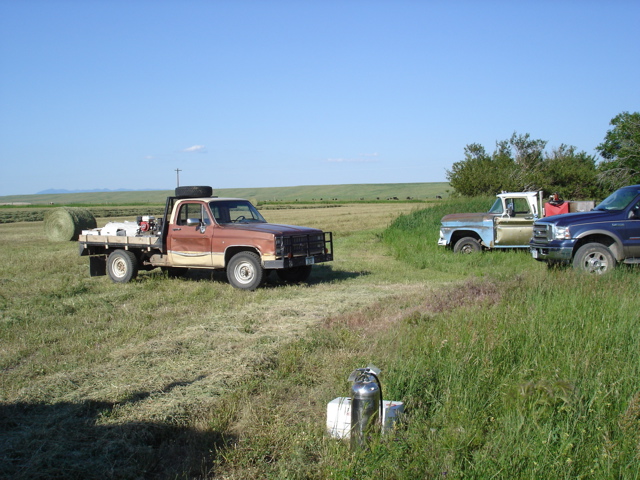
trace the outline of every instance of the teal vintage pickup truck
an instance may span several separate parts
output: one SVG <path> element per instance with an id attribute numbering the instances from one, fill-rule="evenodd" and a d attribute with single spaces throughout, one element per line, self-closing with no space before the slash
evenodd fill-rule
<path id="1" fill-rule="evenodd" d="M 442 218 L 438 245 L 450 248 L 457 253 L 468 253 L 479 252 L 486 249 L 521 248 L 528 248 L 532 235 L 534 222 L 541 218 L 561 213 L 589 211 L 594 205 L 593 201 L 565 202 L 556 197 L 543 204 L 543 192 L 538 192 L 505 192 L 498 194 L 493 206 L 485 213 L 459 213 L 447 215 Z"/>

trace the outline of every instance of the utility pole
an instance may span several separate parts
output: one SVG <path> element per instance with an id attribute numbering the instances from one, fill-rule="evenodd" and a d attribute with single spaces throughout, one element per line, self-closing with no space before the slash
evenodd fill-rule
<path id="1" fill-rule="evenodd" d="M 177 179 L 177 187 L 181 186 L 180 185 L 179 180 L 179 172 L 183 171 L 182 170 L 177 168 L 174 170 L 176 171 Z"/>

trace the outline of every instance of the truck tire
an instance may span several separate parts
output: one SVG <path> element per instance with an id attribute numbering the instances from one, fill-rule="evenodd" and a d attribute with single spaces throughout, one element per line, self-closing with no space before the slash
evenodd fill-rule
<path id="1" fill-rule="evenodd" d="M 262 284 L 264 277 L 264 271 L 259 257 L 256 253 L 250 252 L 240 252 L 233 256 L 227 267 L 227 277 L 230 284 L 235 288 L 252 291 L 256 289 Z"/>
<path id="2" fill-rule="evenodd" d="M 289 283 L 298 283 L 306 281 L 310 275 L 312 270 L 312 266 L 301 266 L 285 269 L 278 269 L 277 272 L 278 278 L 283 281 Z"/>
<path id="3" fill-rule="evenodd" d="M 615 268 L 616 260 L 611 250 L 604 245 L 599 243 L 587 243 L 578 249 L 573 260 L 573 267 L 577 270 L 592 274 L 604 274 L 609 273 Z"/>
<path id="4" fill-rule="evenodd" d="M 208 186 L 183 186 L 175 188 L 175 196 L 178 197 L 188 198 L 203 197 L 211 197 L 213 192 L 212 187 Z"/>
<path id="5" fill-rule="evenodd" d="M 482 251 L 482 247 L 478 240 L 472 237 L 463 237 L 455 243 L 453 251 L 457 253 L 469 254 Z"/>
<path id="6" fill-rule="evenodd" d="M 137 277 L 138 271 L 138 262 L 137 258 L 133 252 L 120 249 L 117 249 L 110 254 L 107 260 L 107 272 L 112 281 L 118 283 L 126 283 Z"/>

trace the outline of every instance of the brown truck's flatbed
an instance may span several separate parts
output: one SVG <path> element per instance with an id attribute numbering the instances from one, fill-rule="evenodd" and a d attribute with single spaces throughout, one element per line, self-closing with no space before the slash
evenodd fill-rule
<path id="1" fill-rule="evenodd" d="M 104 246 L 105 248 L 114 247 L 125 247 L 130 246 L 138 248 L 139 247 L 161 247 L 162 241 L 160 236 L 125 236 L 109 235 L 105 236 L 101 235 L 79 235 L 78 243 L 99 246 Z"/>

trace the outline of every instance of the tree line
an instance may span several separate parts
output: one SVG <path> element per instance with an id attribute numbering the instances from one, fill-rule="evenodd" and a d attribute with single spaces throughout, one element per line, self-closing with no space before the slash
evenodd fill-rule
<path id="1" fill-rule="evenodd" d="M 564 198 L 577 199 L 590 199 L 604 197 L 619 187 L 632 184 L 640 184 L 640 112 L 623 112 L 612 119 L 604 141 L 596 147 L 601 159 L 582 151 L 578 151 L 576 147 L 563 144 L 549 151 L 545 149 L 548 142 L 538 139 L 532 139 L 530 135 L 514 133 L 509 139 L 497 142 L 494 150 L 490 155 L 482 145 L 475 143 L 467 145 L 464 150 L 464 160 L 454 163 L 451 169 L 446 171 L 446 177 L 456 194 L 464 196 L 493 195 L 502 191 L 534 191 L 543 190 L 546 194 L 557 193 Z"/>

